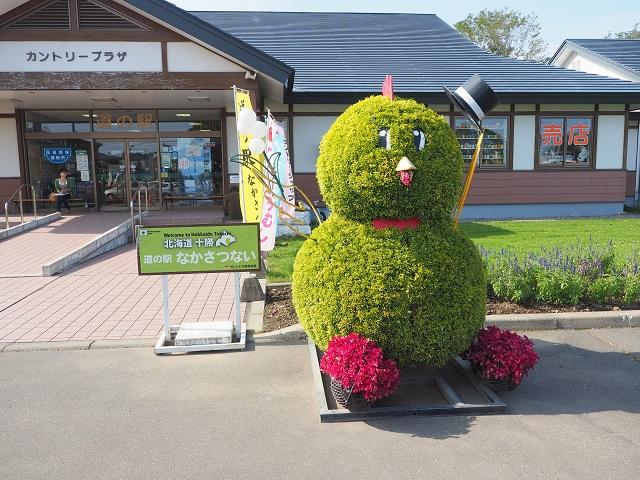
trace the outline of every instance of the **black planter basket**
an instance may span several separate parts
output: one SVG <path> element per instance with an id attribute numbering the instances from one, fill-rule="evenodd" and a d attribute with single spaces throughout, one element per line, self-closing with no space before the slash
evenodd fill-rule
<path id="1" fill-rule="evenodd" d="M 520 384 L 516 384 L 511 377 L 506 378 L 502 379 L 489 379 L 485 378 L 482 374 L 482 368 L 479 364 L 475 363 L 471 363 L 471 367 L 475 374 L 486 383 L 489 387 L 495 391 L 512 391 Z"/>
<path id="2" fill-rule="evenodd" d="M 331 378 L 331 391 L 337 403 L 341 406 L 351 411 L 363 411 L 367 409 L 371 406 L 372 402 L 365 399 L 363 393 L 353 393 L 352 389 L 345 389 L 342 385 L 340 381 Z"/>

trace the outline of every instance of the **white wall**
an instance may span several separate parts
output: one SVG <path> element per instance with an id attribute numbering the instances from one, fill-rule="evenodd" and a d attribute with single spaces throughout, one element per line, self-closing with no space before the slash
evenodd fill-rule
<path id="1" fill-rule="evenodd" d="M 293 147 L 294 169 L 294 173 L 315 173 L 316 169 L 316 162 L 319 151 L 319 145 L 322 137 L 329 129 L 338 116 L 299 116 L 293 118 Z"/>
<path id="2" fill-rule="evenodd" d="M 514 115 L 513 164 L 513 170 L 533 170 L 535 158 L 535 127 L 536 117 L 533 115 Z"/>
<path id="3" fill-rule="evenodd" d="M 194 43 L 188 42 L 167 42 L 167 66 L 169 71 L 178 72 L 233 72 L 246 71 L 246 69 L 228 60 L 221 56 Z"/>
<path id="4" fill-rule="evenodd" d="M 558 65 L 566 68 L 609 77 L 633 81 L 638 81 L 629 73 L 620 68 L 617 68 L 611 65 L 607 61 L 600 59 L 597 60 L 586 53 L 580 52 L 576 52 L 566 64 Z"/>
<path id="5" fill-rule="evenodd" d="M 623 158 L 625 127 L 625 119 L 624 115 L 598 115 L 597 141 L 596 164 L 596 169 L 621 169 L 623 166 Z"/>
<path id="6" fill-rule="evenodd" d="M 627 159 L 627 171 L 634 171 L 636 170 L 638 150 L 638 134 L 639 130 L 636 128 L 630 128 L 628 131 L 628 136 Z"/>
<path id="7" fill-rule="evenodd" d="M 15 118 L 0 118 L 0 177 L 20 177 L 20 168 L 18 150 L 17 131 Z"/>

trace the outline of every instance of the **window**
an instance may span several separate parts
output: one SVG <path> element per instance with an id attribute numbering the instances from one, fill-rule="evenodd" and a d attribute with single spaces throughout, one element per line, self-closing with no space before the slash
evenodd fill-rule
<path id="1" fill-rule="evenodd" d="M 46 198 L 54 188 L 54 183 L 60 168 L 66 168 L 69 173 L 69 178 L 73 179 L 71 187 L 73 197 L 84 199 L 89 202 L 93 202 L 93 181 L 91 150 L 91 140 L 28 139 L 27 144 L 27 157 L 29 165 L 30 183 L 34 185 L 38 198 Z"/>
<path id="2" fill-rule="evenodd" d="M 592 128 L 592 117 L 541 117 L 539 124 L 539 151 L 538 160 L 540 166 L 556 167 L 569 166 L 589 166 L 591 162 Z"/>
<path id="3" fill-rule="evenodd" d="M 26 111 L 25 116 L 27 132 L 64 133 L 85 132 L 90 132 L 90 115 L 89 111 L 44 111 Z"/>
<path id="4" fill-rule="evenodd" d="M 189 138 L 160 138 L 160 154 L 162 193 L 166 195 L 222 195 L 222 163 L 221 142 L 219 138 L 187 137 Z"/>
<path id="5" fill-rule="evenodd" d="M 160 131 L 164 132 L 171 131 L 182 131 L 219 132 L 221 129 L 220 110 L 158 110 Z"/>
<path id="6" fill-rule="evenodd" d="M 155 111 L 151 110 L 114 110 L 110 111 L 100 110 L 94 110 L 92 114 L 94 129 L 95 132 L 109 132 L 113 133 L 126 132 L 156 132 L 156 119 Z"/>
<path id="7" fill-rule="evenodd" d="M 479 168 L 505 168 L 507 164 L 508 127 L 509 123 L 509 117 L 486 117 L 482 122 L 482 126 L 485 130 L 482 151 L 478 161 Z M 455 117 L 454 122 L 455 132 L 461 147 L 464 161 L 466 165 L 470 164 L 475 150 L 479 133 L 475 126 L 465 117 Z"/>

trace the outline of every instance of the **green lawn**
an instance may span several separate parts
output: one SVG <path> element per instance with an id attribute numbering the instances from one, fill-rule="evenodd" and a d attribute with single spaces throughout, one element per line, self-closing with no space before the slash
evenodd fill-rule
<path id="1" fill-rule="evenodd" d="M 618 259 L 622 260 L 636 251 L 640 250 L 640 218 L 612 218 L 610 219 L 597 219 L 523 220 L 479 222 L 469 222 L 461 224 L 462 229 L 476 244 L 490 250 L 508 249 L 520 254 L 536 251 L 540 246 L 568 245 L 577 243 L 586 244 L 591 240 L 595 244 L 601 245 L 612 239 Z M 268 261 L 269 265 L 268 282 L 290 281 L 294 258 L 303 240 L 299 238 L 277 241 L 275 250 L 269 254 Z"/>

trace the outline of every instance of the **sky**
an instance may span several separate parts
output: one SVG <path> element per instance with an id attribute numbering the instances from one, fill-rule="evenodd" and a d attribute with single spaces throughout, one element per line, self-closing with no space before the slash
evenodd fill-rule
<path id="1" fill-rule="evenodd" d="M 542 36 L 547 45 L 547 54 L 553 54 L 565 38 L 603 38 L 607 33 L 630 30 L 636 23 L 640 23 L 640 2 L 636 0 L 524 0 L 508 2 L 504 0 L 463 1 L 395 0 L 324 0 L 320 2 L 314 2 L 298 0 L 236 0 L 233 4 L 228 0 L 169 0 L 182 8 L 188 10 L 245 10 L 278 11 L 387 12 L 420 13 L 435 13 L 450 25 L 464 18 L 468 13 L 475 13 L 483 8 L 498 9 L 508 6 L 526 14 L 535 12 L 542 27 Z"/>

